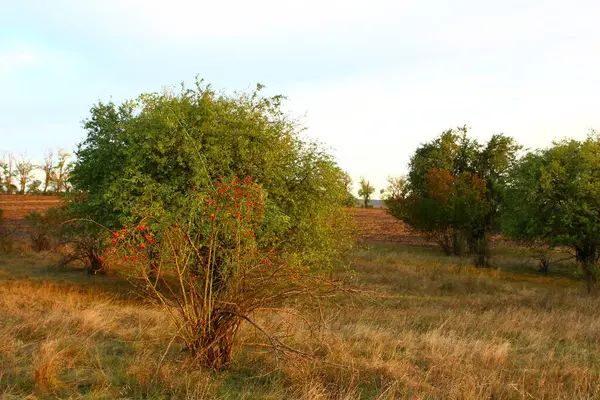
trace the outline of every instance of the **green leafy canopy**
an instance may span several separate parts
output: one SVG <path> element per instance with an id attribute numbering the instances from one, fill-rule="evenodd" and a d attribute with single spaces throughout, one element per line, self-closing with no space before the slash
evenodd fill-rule
<path id="1" fill-rule="evenodd" d="M 117 105 L 113 103 L 99 103 L 93 107 L 89 118 L 83 122 L 88 136 L 79 146 L 70 181 L 75 189 L 85 194 L 85 201 L 74 202 L 72 209 L 77 215 L 88 216 L 110 227 L 117 227 L 146 215 L 167 221 L 185 221 L 194 206 L 192 193 L 207 192 L 219 177 L 251 177 L 262 186 L 267 195 L 265 218 L 257 232 L 261 245 L 283 247 L 305 261 L 314 263 L 330 260 L 350 243 L 346 234 L 347 218 L 342 209 L 347 197 L 346 177 L 331 155 L 318 144 L 301 138 L 302 127 L 282 110 L 283 96 L 266 97 L 261 94 L 262 86 L 258 85 L 255 90 L 231 95 L 219 92 L 198 80 L 194 88 L 181 87 L 179 92 L 169 90 L 159 93 L 144 94 L 133 100 Z"/>
<path id="2" fill-rule="evenodd" d="M 532 152 L 523 157 L 512 173 L 512 180 L 507 190 L 504 208 L 503 229 L 508 236 L 519 239 L 543 239 L 551 245 L 564 245 L 574 247 L 580 255 L 586 257 L 596 257 L 595 251 L 600 247 L 600 136 L 593 131 L 585 141 L 579 141 L 571 139 L 555 142 L 551 148 Z"/>
<path id="3" fill-rule="evenodd" d="M 448 254 L 456 253 L 457 240 L 459 236 L 468 242 L 473 251 L 489 231 L 497 229 L 504 190 L 511 166 L 515 163 L 520 146 L 511 138 L 500 134 L 493 135 L 485 146 L 467 135 L 468 128 L 464 126 L 446 131 L 435 139 L 420 146 L 412 156 L 409 167 L 408 180 L 395 206 L 390 208 L 390 212 L 402 219 L 418 230 L 424 231 L 434 238 Z"/>

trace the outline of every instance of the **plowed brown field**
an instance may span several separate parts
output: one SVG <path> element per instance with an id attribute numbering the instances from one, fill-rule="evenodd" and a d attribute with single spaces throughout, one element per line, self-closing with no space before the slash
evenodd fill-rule
<path id="1" fill-rule="evenodd" d="M 358 234 L 361 239 L 366 242 L 382 242 L 421 245 L 431 244 L 425 238 L 418 234 L 411 231 L 409 226 L 387 213 L 386 209 L 378 208 L 369 209 L 359 208 L 351 208 L 347 211 L 354 216 L 358 226 Z"/>
<path id="2" fill-rule="evenodd" d="M 61 197 L 48 195 L 10 195 L 2 194 L 0 197 L 0 209 L 3 210 L 3 216 L 7 219 L 22 219 L 28 212 L 33 211 L 43 212 L 49 208 L 59 205 Z"/>
<path id="3" fill-rule="evenodd" d="M 379 208 L 368 209 L 358 208 L 349 208 L 348 211 L 355 219 L 357 223 L 358 233 L 360 239 L 366 242 L 381 242 L 422 245 L 430 243 L 421 236 L 411 231 L 409 227 L 401 221 L 388 214 L 385 209 Z M 0 207 L 7 222 L 15 223 L 23 218 L 30 211 L 37 211 L 42 213 L 49 208 L 60 204 L 60 197 L 56 196 L 36 195 L 0 195 Z"/>

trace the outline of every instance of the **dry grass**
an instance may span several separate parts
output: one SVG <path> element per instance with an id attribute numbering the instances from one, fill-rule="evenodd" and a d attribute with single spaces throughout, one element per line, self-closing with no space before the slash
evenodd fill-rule
<path id="1" fill-rule="evenodd" d="M 268 351 L 259 348 L 239 348 L 236 360 L 228 372 L 216 374 L 193 367 L 179 343 L 171 341 L 169 321 L 162 312 L 131 295 L 128 284 L 118 276 L 88 277 L 82 271 L 49 269 L 53 254 L 13 254 L 0 260 L 0 398 L 81 398 L 94 399 L 137 398 L 356 399 L 360 398 L 473 399 L 519 399 L 523 398 L 580 399 L 600 398 L 600 299 L 587 296 L 583 285 L 562 270 L 549 277 L 539 275 L 511 249 L 496 252 L 496 269 L 481 271 L 465 266 L 467 261 L 442 257 L 431 247 L 377 245 L 354 254 L 353 264 L 358 273 L 354 286 L 368 292 L 366 296 L 340 296 L 322 305 L 323 321 L 317 340 L 308 339 L 307 325 L 291 313 L 277 317 L 264 313 L 255 318 L 274 329 L 289 333 L 288 343 L 317 353 L 328 363 L 290 358 L 278 364 Z M 248 325 L 239 334 L 247 345 L 263 339 Z M 288 309 L 310 312 L 307 304 L 287 304 Z"/>

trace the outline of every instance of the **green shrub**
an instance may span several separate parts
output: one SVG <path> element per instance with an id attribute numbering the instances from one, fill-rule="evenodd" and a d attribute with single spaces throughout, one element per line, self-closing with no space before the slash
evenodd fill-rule
<path id="1" fill-rule="evenodd" d="M 71 204 L 72 216 L 87 217 L 113 230 L 134 223 L 147 216 L 184 223 L 193 221 L 186 205 L 190 193 L 211 193 L 215 181 L 223 177 L 251 177 L 266 193 L 264 218 L 255 229 L 258 244 L 262 248 L 274 249 L 280 253 L 293 254 L 300 264 L 322 269 L 340 260 L 340 255 L 353 244 L 349 234 L 350 218 L 343 209 L 348 196 L 346 175 L 337 165 L 333 157 L 318 144 L 304 139 L 300 136 L 302 128 L 283 111 L 283 96 L 263 97 L 260 84 L 254 92 L 228 95 L 218 92 L 198 81 L 194 89 L 183 88 L 179 93 L 168 91 L 143 95 L 119 105 L 112 103 L 95 105 L 84 125 L 88 136 L 79 146 L 70 181 L 74 190 L 84 193 L 86 201 Z"/>

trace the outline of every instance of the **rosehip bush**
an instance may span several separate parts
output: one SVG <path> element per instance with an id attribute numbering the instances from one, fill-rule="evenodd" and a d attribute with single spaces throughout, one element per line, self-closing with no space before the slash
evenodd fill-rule
<path id="1" fill-rule="evenodd" d="M 191 353 L 203 364 L 215 370 L 224 369 L 232 359 L 236 335 L 241 324 L 245 321 L 253 325 L 266 335 L 267 344 L 279 352 L 289 348 L 262 329 L 252 319 L 252 313 L 259 309 L 274 309 L 283 300 L 297 296 L 317 296 L 331 293 L 336 287 L 337 283 L 317 274 L 270 249 L 258 246 L 257 232 L 264 217 L 266 193 L 251 177 L 242 180 L 234 178 L 216 180 L 211 191 L 206 193 L 192 191 L 188 198 L 189 212 L 185 221 L 172 221 L 165 223 L 158 218 L 146 216 L 137 224 L 112 232 L 111 249 L 106 252 L 107 262 L 131 269 L 133 276 L 148 297 L 166 309 L 173 321 L 177 334 Z"/>

